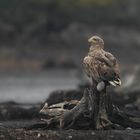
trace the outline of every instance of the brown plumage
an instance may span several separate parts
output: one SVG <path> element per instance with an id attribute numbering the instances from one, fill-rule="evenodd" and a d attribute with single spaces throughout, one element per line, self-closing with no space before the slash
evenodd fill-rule
<path id="1" fill-rule="evenodd" d="M 93 36 L 87 41 L 90 43 L 91 47 L 90 47 L 88 55 L 84 58 L 83 62 L 85 70 L 87 74 L 91 79 L 92 77 L 93 82 L 100 83 L 98 82 L 105 81 L 115 86 L 118 85 L 122 84 L 121 83 L 119 76 L 120 74 L 120 69 L 117 61 L 115 57 L 110 53 L 105 51 L 104 48 L 104 40 L 97 36 Z"/>

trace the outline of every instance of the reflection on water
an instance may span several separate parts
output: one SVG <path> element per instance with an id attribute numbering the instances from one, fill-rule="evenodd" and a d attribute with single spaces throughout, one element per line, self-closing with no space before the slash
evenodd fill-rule
<path id="1" fill-rule="evenodd" d="M 8 101 L 10 100 L 22 103 L 33 103 L 40 102 L 44 101 L 51 91 L 59 89 L 74 89 L 79 82 L 78 78 L 77 77 L 77 71 L 73 70 L 71 71 L 53 70 L 49 70 L 51 71 L 43 72 L 38 72 L 18 73 L 10 73 L 0 74 L 0 102 Z"/>

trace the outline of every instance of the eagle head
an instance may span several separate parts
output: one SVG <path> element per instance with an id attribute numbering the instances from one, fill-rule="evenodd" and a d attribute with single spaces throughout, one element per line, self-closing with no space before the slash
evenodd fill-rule
<path id="1" fill-rule="evenodd" d="M 104 42 L 103 39 L 102 39 L 98 36 L 94 35 L 96 36 L 92 36 L 92 37 L 88 39 L 88 42 L 92 45 L 100 45 L 104 46 Z"/>

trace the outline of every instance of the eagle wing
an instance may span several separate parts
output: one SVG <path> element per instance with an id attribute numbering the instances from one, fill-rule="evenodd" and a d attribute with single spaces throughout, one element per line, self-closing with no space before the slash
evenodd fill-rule
<path id="1" fill-rule="evenodd" d="M 104 61 L 103 60 L 100 66 L 99 67 L 98 72 L 100 76 L 101 79 L 109 82 L 110 81 L 114 81 L 118 84 L 120 84 L 120 68 L 118 63 L 116 59 L 112 54 L 111 56 L 109 52 L 107 55 L 108 58 L 107 59 L 111 64 L 112 65 L 108 65 L 106 62 L 106 58 Z"/>
<path id="2" fill-rule="evenodd" d="M 102 50 L 103 51 L 98 52 L 95 56 L 95 59 L 100 61 L 100 62 L 104 63 L 110 67 L 111 67 L 115 66 L 116 62 L 116 58 L 111 54 L 112 53 L 106 52 Z"/>
<path id="3" fill-rule="evenodd" d="M 111 53 L 107 52 L 105 52 L 105 57 L 109 59 L 109 60 L 112 64 L 112 66 L 115 66 L 117 64 L 117 60 L 116 59 Z"/>
<path id="4" fill-rule="evenodd" d="M 118 84 L 119 84 L 120 80 L 119 76 L 120 74 L 120 70 L 119 65 L 116 59 L 111 53 L 103 51 L 99 51 L 99 50 L 89 55 L 84 58 L 83 64 L 86 74 L 97 82 L 99 82 L 103 80 L 104 81 L 109 81 L 107 82 L 114 81 Z"/>

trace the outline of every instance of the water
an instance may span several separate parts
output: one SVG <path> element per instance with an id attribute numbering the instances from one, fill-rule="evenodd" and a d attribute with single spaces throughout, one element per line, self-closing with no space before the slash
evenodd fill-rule
<path id="1" fill-rule="evenodd" d="M 0 102 L 10 101 L 14 101 L 20 103 L 32 103 L 43 102 L 48 96 L 52 91 L 60 89 L 75 89 L 77 85 L 79 82 L 77 74 L 77 71 L 73 70 L 72 71 L 68 70 L 67 71 L 61 70 L 48 70 L 50 71 L 42 72 L 33 72 L 19 73 L 13 72 L 15 73 L 0 73 Z"/>

